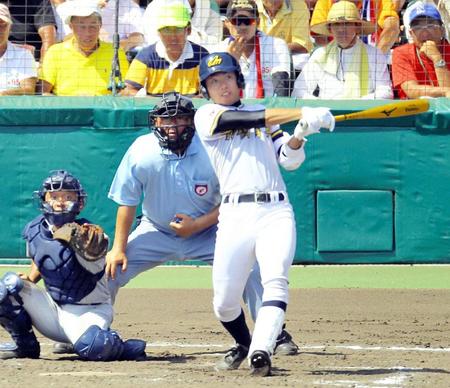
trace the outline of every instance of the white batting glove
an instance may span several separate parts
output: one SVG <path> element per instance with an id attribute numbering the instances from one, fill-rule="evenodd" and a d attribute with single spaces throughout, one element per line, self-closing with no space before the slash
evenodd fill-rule
<path id="1" fill-rule="evenodd" d="M 321 128 L 327 128 L 330 132 L 334 130 L 335 124 L 335 119 L 328 108 L 318 108 L 302 107 L 302 118 L 297 125 L 294 131 L 294 136 L 300 140 L 311 134 L 319 133 Z"/>

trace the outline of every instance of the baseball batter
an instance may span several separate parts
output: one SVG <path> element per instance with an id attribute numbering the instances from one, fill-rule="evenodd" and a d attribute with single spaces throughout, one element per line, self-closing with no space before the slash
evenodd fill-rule
<path id="1" fill-rule="evenodd" d="M 27 224 L 22 235 L 27 243 L 27 249 L 32 259 L 32 269 L 28 276 L 8 272 L 0 280 L 0 324 L 12 335 L 15 345 L 4 344 L 0 345 L 0 359 L 17 358 L 40 358 L 40 347 L 33 330 L 33 326 L 46 337 L 55 341 L 72 344 L 74 350 L 82 359 L 96 361 L 133 360 L 144 358 L 146 343 L 141 340 L 122 340 L 117 332 L 109 329 L 113 318 L 113 312 L 105 274 L 105 256 L 107 249 L 107 238 L 100 227 L 89 224 L 87 220 L 76 218 L 85 205 L 87 196 L 78 179 L 65 170 L 52 171 L 44 181 L 40 190 L 36 194 L 43 215 L 37 217 Z M 35 285 L 41 277 L 44 282 L 45 290 Z"/>
<path id="2" fill-rule="evenodd" d="M 222 369 L 236 369 L 247 356 L 252 374 L 263 376 L 270 374 L 271 360 L 277 337 L 282 329 L 288 300 L 288 271 L 294 256 L 296 234 L 294 215 L 279 168 L 278 163 L 288 170 L 297 169 L 305 159 L 304 146 L 305 136 L 319 132 L 320 128 L 334 129 L 334 118 L 328 108 L 276 109 L 266 109 L 261 105 L 248 106 L 240 102 L 240 95 L 245 82 L 237 62 L 229 53 L 212 53 L 203 59 L 200 66 L 200 79 L 203 95 L 215 103 L 201 106 L 195 116 L 195 124 L 219 180 L 222 195 L 213 268 L 214 304 L 215 313 L 237 344 L 218 365 Z M 262 306 L 259 310 L 251 338 L 239 301 L 250 271 L 256 260 L 259 264 L 264 289 Z M 280 130 L 278 124 L 301 119 L 292 136 Z"/>
<path id="3" fill-rule="evenodd" d="M 107 274 L 111 276 L 109 284 L 113 298 L 119 289 L 140 273 L 171 260 L 196 259 L 212 264 L 217 229 L 218 209 L 221 199 L 218 181 L 207 155 L 194 129 L 193 120 L 195 110 L 191 100 L 175 92 L 164 94 L 157 106 L 149 112 L 149 125 L 153 132 L 138 138 L 130 147 L 124 156 L 116 173 L 108 196 L 119 205 L 117 216 L 114 244 L 107 256 Z M 255 318 L 262 296 L 262 288 L 257 265 L 246 283 L 246 301 L 252 314 Z M 285 330 L 280 336 L 278 347 L 280 354 L 296 354 L 298 348 Z M 142 202 L 143 215 L 137 228 L 129 234 L 136 215 L 136 207 Z"/>

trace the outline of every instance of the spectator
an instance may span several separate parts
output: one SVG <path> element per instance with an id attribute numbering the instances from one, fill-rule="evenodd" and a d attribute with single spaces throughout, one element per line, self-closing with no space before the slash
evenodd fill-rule
<path id="1" fill-rule="evenodd" d="M 261 98 L 275 95 L 280 96 L 290 96 L 290 80 L 291 60 L 288 47 L 284 40 L 267 35 L 256 29 L 259 20 L 257 4 L 252 0 L 231 0 L 228 5 L 225 24 L 230 32 L 231 36 L 225 40 L 220 47 L 222 51 L 227 51 L 239 61 L 245 83 L 243 90 L 243 98 Z"/>
<path id="2" fill-rule="evenodd" d="M 155 21 L 159 36 L 158 42 L 142 49 L 131 63 L 130 68 L 125 78 L 126 87 L 122 95 L 135 96 L 139 90 L 144 89 L 148 95 L 161 95 L 167 92 L 172 91 L 192 96 L 199 94 L 198 70 L 200 61 L 207 53 L 206 49 L 188 40 L 191 30 L 189 10 L 182 3 L 169 3 L 158 8 Z"/>
<path id="3" fill-rule="evenodd" d="M 260 16 L 259 29 L 269 35 L 283 39 L 288 45 L 291 54 L 307 53 L 311 51 L 313 45 L 310 37 L 309 24 L 310 13 L 304 0 L 292 0 L 288 1 L 282 0 L 256 0 L 258 5 Z"/>
<path id="4" fill-rule="evenodd" d="M 396 89 L 400 98 L 416 98 L 424 96 L 435 97 L 450 96 L 450 45 L 445 39 L 445 31 L 440 13 L 434 4 L 418 2 L 411 6 L 409 14 L 409 20 L 405 21 L 410 27 L 409 32 L 414 42 L 401 45 L 393 50 L 392 66 L 393 84 Z"/>
<path id="5" fill-rule="evenodd" d="M 389 72 L 387 67 L 386 56 L 378 49 L 362 42 L 359 36 L 369 34 L 375 31 L 375 24 L 362 20 L 355 4 L 349 1 L 340 1 L 332 5 L 325 23 L 318 24 L 312 27 L 313 31 L 319 34 L 334 37 L 333 41 L 326 46 L 318 48 L 311 57 L 296 81 L 292 95 L 301 98 L 321 98 L 325 99 L 342 98 L 364 99 L 385 98 L 392 98 L 392 90 Z"/>
<path id="6" fill-rule="evenodd" d="M 223 25 L 219 13 L 212 8 L 210 0 L 153 0 L 147 7 L 143 17 L 144 22 L 143 25 L 145 40 L 147 44 L 152 44 L 158 40 L 158 32 L 155 27 L 157 24 L 155 17 L 158 8 L 168 3 L 182 3 L 188 8 L 191 13 L 191 31 L 188 37 L 190 41 L 203 46 L 209 50 L 215 48 L 218 43 L 222 40 L 223 32 Z"/>
<path id="7" fill-rule="evenodd" d="M 144 39 L 142 21 L 143 12 L 139 6 L 132 0 L 109 0 L 102 9 L 103 28 L 104 34 L 101 35 L 104 41 L 111 42 L 113 41 L 113 35 L 115 31 L 115 13 L 116 1 L 119 1 L 118 34 L 119 32 L 120 43 L 121 47 L 126 51 L 135 46 L 144 46 Z"/>
<path id="8" fill-rule="evenodd" d="M 99 40 L 99 35 L 102 22 L 100 11 L 96 4 L 82 0 L 73 0 L 67 10 L 65 23 L 69 24 L 73 32 L 73 37 L 52 47 L 45 58 L 42 67 L 43 93 L 52 93 L 56 95 L 77 96 L 93 96 L 110 94 L 108 87 L 112 69 L 113 45 Z M 128 63 L 123 49 L 119 49 L 119 62 L 121 71 L 125 73 L 128 69 Z"/>
<path id="9" fill-rule="evenodd" d="M 367 38 L 367 43 L 377 46 L 385 54 L 389 53 L 392 46 L 397 42 L 399 34 L 399 18 L 394 6 L 392 0 L 350 0 L 357 5 L 360 10 L 363 19 L 370 21 L 376 24 L 376 32 Z M 329 11 L 335 0 L 317 0 L 311 19 L 311 28 L 315 25 L 325 22 Z M 316 39 L 316 43 L 322 44 L 323 40 L 320 36 Z"/>
<path id="10" fill-rule="evenodd" d="M 121 46 L 125 51 L 136 46 L 140 46 L 144 44 L 144 39 L 142 31 L 142 9 L 132 0 L 119 0 L 118 32 Z M 106 42 L 112 42 L 115 31 L 115 18 L 116 0 L 86 0 L 84 1 L 95 3 L 101 11 L 102 21 L 102 27 L 100 33 L 100 39 Z M 57 22 L 66 18 L 66 10 L 70 10 L 70 0 L 51 0 L 56 5 L 55 9 Z M 62 37 L 65 38 L 71 33 L 70 27 L 66 24 L 63 28 Z"/>
<path id="11" fill-rule="evenodd" d="M 35 61 L 30 51 L 24 48 L 18 46 L 8 41 L 12 22 L 11 16 L 8 8 L 5 4 L 0 4 L 0 95 L 13 95 L 34 94 L 37 77 L 37 71 Z"/>
<path id="12" fill-rule="evenodd" d="M 50 0 L 6 0 L 1 2 L 8 6 L 12 18 L 12 25 L 10 35 L 10 40 L 15 43 L 22 44 L 32 52 L 37 60 L 42 61 L 49 47 L 56 42 L 56 25 Z"/>

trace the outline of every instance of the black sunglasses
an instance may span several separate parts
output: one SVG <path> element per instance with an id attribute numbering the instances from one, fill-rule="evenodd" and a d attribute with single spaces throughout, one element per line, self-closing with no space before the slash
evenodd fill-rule
<path id="1" fill-rule="evenodd" d="M 250 26 L 255 24 L 256 23 L 256 19 L 245 16 L 239 16 L 234 18 L 233 17 L 230 21 L 234 26 L 238 26 L 242 24 L 243 24 L 246 26 Z"/>

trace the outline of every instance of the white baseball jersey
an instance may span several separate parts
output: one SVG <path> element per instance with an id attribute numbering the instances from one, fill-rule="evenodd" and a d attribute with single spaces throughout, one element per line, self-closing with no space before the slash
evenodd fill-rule
<path id="1" fill-rule="evenodd" d="M 206 104 L 199 108 L 195 116 L 195 125 L 218 177 L 222 195 L 233 193 L 248 193 L 278 191 L 285 192 L 286 188 L 279 169 L 278 163 L 288 170 L 297 168 L 305 158 L 303 147 L 295 151 L 291 150 L 285 143 L 290 139 L 290 135 L 282 131 L 278 125 L 270 128 L 253 128 L 249 130 L 234 131 L 214 133 L 215 126 L 223 112 L 228 110 L 251 111 L 265 110 L 264 105 L 257 105 L 247 106 L 242 104 L 238 107 L 213 104 Z"/>

